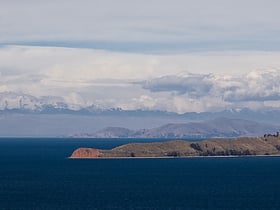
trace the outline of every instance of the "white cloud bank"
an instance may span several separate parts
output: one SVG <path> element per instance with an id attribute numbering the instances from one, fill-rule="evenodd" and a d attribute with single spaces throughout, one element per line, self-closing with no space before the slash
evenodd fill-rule
<path id="1" fill-rule="evenodd" d="M 44 101 L 53 100 L 69 104 L 73 107 L 84 107 L 93 105 L 106 108 L 139 109 L 155 109 L 173 111 L 180 113 L 192 111 L 211 111 L 222 110 L 226 108 L 241 108 L 246 107 L 257 109 L 272 107 L 280 108 L 280 65 L 280 52 L 260 52 L 254 51 L 236 52 L 203 52 L 179 54 L 165 54 L 161 55 L 145 54 L 121 53 L 97 50 L 47 47 L 7 46 L 0 48 L 0 78 L 1 108 L 5 107 L 5 102 L 10 100 L 6 93 L 16 93 L 16 96 L 27 94 Z"/>

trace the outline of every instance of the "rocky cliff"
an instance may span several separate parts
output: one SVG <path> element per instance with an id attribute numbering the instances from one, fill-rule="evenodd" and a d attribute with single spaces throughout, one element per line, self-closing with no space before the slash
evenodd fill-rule
<path id="1" fill-rule="evenodd" d="M 71 158 L 94 158 L 98 157 L 102 155 L 100 151 L 96 149 L 92 148 L 79 148 L 77 149 L 72 153 Z"/>

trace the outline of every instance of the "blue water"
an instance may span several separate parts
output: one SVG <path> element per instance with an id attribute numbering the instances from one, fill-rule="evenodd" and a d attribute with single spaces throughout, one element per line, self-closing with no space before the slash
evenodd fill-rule
<path id="1" fill-rule="evenodd" d="M 121 209 L 136 210 L 149 209 L 155 210 L 216 209 L 249 209 L 253 210 L 262 209 L 280 209 L 280 158 L 276 157 L 219 158 L 181 158 L 159 159 L 109 159 L 75 160 L 67 158 L 75 148 L 89 146 L 99 148 L 111 148 L 132 141 L 125 139 L 119 140 L 83 139 L 0 139 L 0 209 L 32 210 L 59 209 L 75 210 L 82 209 Z M 141 141 L 152 141 L 150 140 L 137 140 Z"/>

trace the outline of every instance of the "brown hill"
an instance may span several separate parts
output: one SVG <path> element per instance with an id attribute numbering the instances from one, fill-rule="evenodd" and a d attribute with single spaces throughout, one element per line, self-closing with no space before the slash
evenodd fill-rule
<path id="1" fill-rule="evenodd" d="M 92 158 L 99 157 L 101 154 L 99 150 L 91 148 L 79 148 L 77 149 L 72 153 L 71 158 Z"/>
<path id="2" fill-rule="evenodd" d="M 90 148 L 80 148 L 74 151 L 70 158 L 95 158 L 132 157 L 179 157 L 202 156 L 234 156 L 257 155 L 280 155 L 280 139 L 279 135 L 265 136 L 267 137 L 252 138 L 246 137 L 234 139 L 215 139 L 207 140 L 199 142 L 191 142 L 179 140 L 175 140 L 167 142 L 143 143 L 136 143 L 126 144 L 115 148 L 111 150 L 98 150 Z"/>

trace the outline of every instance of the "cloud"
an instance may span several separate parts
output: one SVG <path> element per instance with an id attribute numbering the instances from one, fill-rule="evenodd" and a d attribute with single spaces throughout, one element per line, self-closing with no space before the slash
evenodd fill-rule
<path id="1" fill-rule="evenodd" d="M 264 71 L 253 71 L 249 73 L 243 77 L 238 78 L 234 78 L 233 81 L 235 81 L 237 85 L 236 86 L 228 87 L 222 89 L 224 93 L 224 99 L 231 102 L 246 101 L 276 101 L 280 100 L 280 85 L 279 81 L 280 77 L 280 70 L 271 70 L 267 71 L 263 70 Z"/>
<path id="2" fill-rule="evenodd" d="M 273 0 L 239 0 L 231 1 L 213 0 L 209 2 L 202 0 L 175 0 L 171 2 L 167 0 L 140 1 L 121 0 L 117 2 L 113 0 L 95 1 L 85 0 L 81 3 L 77 1 L 38 1 L 32 0 L 22 1 L 13 0 L 2 2 L 0 10 L 0 26 L 1 30 L 0 43 L 14 43 L 27 42 L 31 43 L 50 42 L 54 45 L 65 43 L 78 42 L 93 43 L 97 47 L 99 42 L 104 42 L 101 48 L 106 48 L 107 43 L 125 45 L 131 50 L 138 47 L 142 50 L 141 45 L 145 44 L 145 48 L 163 49 L 161 47 L 177 49 L 184 45 L 183 49 L 190 49 L 194 50 L 198 48 L 217 49 L 218 44 L 224 49 L 249 49 L 275 49 L 279 43 L 279 30 L 280 26 L 278 9 L 280 5 L 279 1 Z"/>
<path id="3" fill-rule="evenodd" d="M 143 82 L 142 87 L 151 91 L 152 92 L 165 92 L 176 93 L 180 95 L 185 95 L 185 97 L 192 99 L 200 99 L 213 97 L 222 99 L 226 102 L 235 102 L 258 101 L 280 101 L 280 70 L 274 70 L 252 71 L 244 75 L 232 76 L 216 76 L 212 74 L 208 75 L 200 74 L 190 74 L 183 76 L 166 76 Z"/>
<path id="4" fill-rule="evenodd" d="M 49 97 L 53 100 L 61 101 L 74 106 L 82 107 L 94 105 L 106 108 L 119 107 L 125 109 L 156 109 L 179 112 L 217 110 L 226 108 L 245 107 L 279 107 L 279 95 L 280 43 L 279 0 L 238 0 L 234 1 L 214 0 L 208 2 L 204 0 L 155 0 L 151 1 L 121 0 L 117 1 L 111 0 L 96 1 L 88 0 L 81 2 L 71 0 L 49 1 L 28 0 L 26 1 L 10 0 L 1 3 L 0 12 L 0 93 L 12 93 L 32 96 L 40 101 Z M 2 96 L 1 103 L 6 100 Z"/>
<path id="5" fill-rule="evenodd" d="M 100 50 L 80 49 L 53 47 L 8 46 L 0 48 L 0 93 L 15 93 L 21 95 L 29 95 L 36 98 L 40 101 L 47 97 L 67 104 L 72 107 L 85 107 L 93 105 L 104 108 L 145 109 L 156 109 L 177 112 L 219 110 L 238 107 L 279 107 L 279 84 L 280 54 L 276 52 L 237 52 L 203 52 L 176 54 L 156 54 L 122 53 Z M 5 100 L 2 96 L 1 103 L 5 105 Z"/>
<path id="6" fill-rule="evenodd" d="M 150 81 L 145 81 L 143 85 L 143 88 L 149 90 L 153 92 L 174 92 L 177 94 L 187 94 L 188 96 L 195 97 L 200 97 L 206 95 L 211 90 L 213 85 L 209 80 L 210 76 L 209 75 L 189 74 L 185 76 L 166 76 L 158 78 L 156 78 Z"/>

